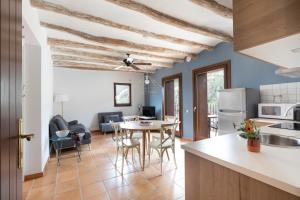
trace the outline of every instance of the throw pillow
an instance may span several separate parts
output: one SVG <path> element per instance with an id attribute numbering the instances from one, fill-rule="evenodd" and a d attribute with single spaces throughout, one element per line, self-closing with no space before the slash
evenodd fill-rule
<path id="1" fill-rule="evenodd" d="M 120 122 L 121 120 L 119 116 L 120 115 L 115 114 L 113 115 L 106 115 L 104 118 L 105 123 L 109 123 L 111 121 L 116 122 Z"/>
<path id="2" fill-rule="evenodd" d="M 69 128 L 67 126 L 62 119 L 58 118 L 55 120 L 55 122 L 59 130 L 66 130 Z"/>

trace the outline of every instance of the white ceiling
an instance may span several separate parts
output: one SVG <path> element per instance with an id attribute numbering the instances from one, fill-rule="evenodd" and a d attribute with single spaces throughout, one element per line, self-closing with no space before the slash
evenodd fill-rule
<path id="1" fill-rule="evenodd" d="M 119 6 L 104 0 L 76 0 L 76 4 L 74 0 L 46 0 L 49 2 L 61 5 L 69 9 L 103 18 L 115 22 L 143 30 L 196 42 L 202 43 L 207 45 L 214 46 L 223 41 L 219 39 L 202 35 L 188 31 L 179 28 L 153 19 L 142 13 L 125 8 Z M 163 40 L 143 36 L 139 34 L 107 26 L 52 12 L 39 9 L 38 11 L 40 20 L 41 21 L 69 28 L 93 35 L 125 40 L 131 42 L 148 45 L 167 48 L 197 54 L 204 48 L 173 43 Z M 153 9 L 168 15 L 185 21 L 198 26 L 202 26 L 217 30 L 232 36 L 233 34 L 233 24 L 232 19 L 223 17 L 188 0 L 134 0 L 137 2 L 147 6 Z M 86 40 L 80 37 L 59 31 L 47 29 L 47 33 L 48 37 L 69 40 L 89 44 L 97 45 L 96 42 Z M 232 7 L 232 0 L 217 0 L 217 2 L 230 8 Z M 100 44 L 120 51 L 130 50 L 126 47 L 122 47 Z M 91 51 L 107 55 L 120 55 L 118 53 L 93 50 Z M 133 55 L 134 58 L 147 58 Z M 162 54 L 151 52 L 160 56 Z M 143 52 L 148 52 L 139 50 L 134 51 Z M 81 50 L 90 51 L 92 50 L 82 49 Z M 162 59 L 156 59 L 157 61 Z"/>

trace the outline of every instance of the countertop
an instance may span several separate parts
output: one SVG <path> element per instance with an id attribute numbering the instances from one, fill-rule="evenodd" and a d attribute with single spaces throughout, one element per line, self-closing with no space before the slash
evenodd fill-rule
<path id="1" fill-rule="evenodd" d="M 260 127 L 261 132 L 263 133 L 274 134 L 281 135 L 285 136 L 292 137 L 300 138 L 300 131 L 290 130 L 286 129 L 272 128 L 268 126 Z M 272 119 L 260 118 L 256 118 L 252 119 L 258 122 L 261 122 L 273 124 L 276 124 L 285 122 L 300 123 L 300 122 L 289 120 Z"/>
<path id="2" fill-rule="evenodd" d="M 186 151 L 198 156 L 216 163 L 250 177 L 300 197 L 300 149 L 292 148 L 284 148 L 261 145 L 261 153 L 252 153 L 247 151 L 246 140 L 238 136 L 238 132 L 237 133 L 229 134 L 182 145 L 182 148 Z M 262 129 L 266 129 L 269 131 L 274 132 L 274 128 L 263 127 Z M 290 131 L 283 131 L 285 135 L 289 135 Z M 277 132 L 281 132 L 278 129 Z"/>
<path id="3" fill-rule="evenodd" d="M 292 122 L 294 121 L 290 120 L 276 119 L 266 118 L 252 118 L 252 120 L 259 122 L 270 123 L 274 124 L 278 123 L 287 122 Z"/>

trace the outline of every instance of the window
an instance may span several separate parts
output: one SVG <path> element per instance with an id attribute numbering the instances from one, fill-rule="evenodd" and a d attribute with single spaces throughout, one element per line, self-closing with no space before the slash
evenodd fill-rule
<path id="1" fill-rule="evenodd" d="M 129 83 L 114 83 L 114 105 L 115 107 L 126 106 L 131 106 L 131 84 Z"/>

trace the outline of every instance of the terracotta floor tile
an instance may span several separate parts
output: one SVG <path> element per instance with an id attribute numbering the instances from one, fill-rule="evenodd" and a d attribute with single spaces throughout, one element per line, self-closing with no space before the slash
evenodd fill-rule
<path id="1" fill-rule="evenodd" d="M 49 185 L 37 187 L 30 190 L 28 194 L 27 200 L 48 200 L 53 198 L 55 189 L 55 184 L 49 184 Z"/>
<path id="2" fill-rule="evenodd" d="M 138 195 L 131 190 L 133 189 L 128 186 L 122 186 L 124 187 L 119 187 L 108 191 L 109 195 L 111 200 L 125 200 L 137 198 Z"/>
<path id="3" fill-rule="evenodd" d="M 82 186 L 91 184 L 99 181 L 102 180 L 101 176 L 99 174 L 92 172 L 88 172 L 88 170 L 86 174 L 83 174 L 79 176 L 80 183 Z"/>
<path id="4" fill-rule="evenodd" d="M 24 192 L 23 190 L 22 195 L 22 200 L 26 200 L 27 196 L 28 196 L 28 192 Z"/>
<path id="5" fill-rule="evenodd" d="M 120 176 L 121 174 L 117 171 L 119 170 L 113 169 L 108 169 L 110 170 L 106 170 L 100 171 L 102 180 L 110 179 L 116 177 Z"/>
<path id="6" fill-rule="evenodd" d="M 120 176 L 118 177 L 117 177 L 109 179 L 103 181 L 104 184 L 106 189 L 109 190 L 119 187 L 128 185 L 128 183 L 127 183 L 125 178 L 123 178 Z"/>
<path id="7" fill-rule="evenodd" d="M 98 196 L 105 197 L 103 196 L 107 197 L 106 190 L 104 184 L 101 182 L 96 182 L 88 185 L 86 185 L 82 187 L 82 191 L 84 199 L 88 199 L 92 197 Z"/>
<path id="8" fill-rule="evenodd" d="M 78 189 L 74 189 L 76 190 L 73 190 L 66 192 L 55 195 L 54 200 L 81 200 L 80 191 Z"/>
<path id="9" fill-rule="evenodd" d="M 106 193 L 101 193 L 103 194 L 93 196 L 86 198 L 83 199 L 85 200 L 110 200 L 109 195 Z"/>
<path id="10" fill-rule="evenodd" d="M 159 188 L 158 191 L 165 195 L 168 199 L 176 199 L 181 198 L 184 194 L 184 188 L 180 188 L 182 187 L 176 185 L 176 184 L 172 185 L 167 185 Z"/>
<path id="11" fill-rule="evenodd" d="M 65 192 L 71 191 L 77 189 L 79 190 L 79 184 L 77 179 L 73 179 L 68 181 L 62 182 L 58 182 L 56 185 L 56 190 L 55 188 L 56 194 L 59 194 Z"/>
<path id="12" fill-rule="evenodd" d="M 148 180 L 143 176 L 139 173 L 128 173 L 130 174 L 126 174 L 123 176 L 126 180 L 126 181 L 129 185 L 134 184 L 144 184 L 148 182 Z"/>
<path id="13" fill-rule="evenodd" d="M 165 176 L 157 176 L 155 177 L 147 179 L 150 181 L 150 182 L 158 187 L 162 187 L 170 185 L 172 185 L 172 182 L 169 177 Z"/>
<path id="14" fill-rule="evenodd" d="M 153 191 L 149 193 L 143 194 L 142 194 L 135 199 L 139 200 L 165 200 L 168 198 L 165 196 L 160 192 L 156 190 Z"/>
<path id="15" fill-rule="evenodd" d="M 78 175 L 77 169 L 75 167 L 75 169 L 67 171 L 59 172 L 57 176 L 57 182 L 61 183 L 64 182 L 72 180 L 77 179 Z"/>
<path id="16" fill-rule="evenodd" d="M 33 184 L 33 180 L 27 180 L 29 181 L 25 181 L 23 184 L 23 192 L 27 192 L 32 188 Z"/>
<path id="17" fill-rule="evenodd" d="M 150 194 L 156 190 L 156 189 L 155 185 L 154 185 L 149 182 L 147 182 L 143 184 L 138 184 L 140 183 L 130 185 L 127 187 L 130 187 L 132 192 L 133 192 L 136 197 L 138 197 L 142 195 L 143 195 L 147 196 L 146 195 Z"/>
<path id="18" fill-rule="evenodd" d="M 171 157 L 170 161 L 165 157 L 163 164 L 163 173 L 161 177 L 160 172 L 160 162 L 159 158 L 155 153 L 151 154 L 151 161 L 150 166 L 146 157 L 145 171 L 141 171 L 136 152 L 135 153 L 135 163 L 131 162 L 131 154 L 128 155 L 128 159 L 124 164 L 123 181 L 120 173 L 121 169 L 121 158 L 120 155 L 116 166 L 114 164 L 116 156 L 116 150 L 110 134 L 104 135 L 92 135 L 92 149 L 90 152 L 87 146 L 82 149 L 81 155 L 82 159 L 79 163 L 74 155 L 76 151 L 69 151 L 63 152 L 63 158 L 60 166 L 56 166 L 56 158 L 52 155 L 46 167 L 45 173 L 44 177 L 28 182 L 24 182 L 23 197 L 24 200 L 90 200 L 138 199 L 139 200 L 167 200 L 169 199 L 184 200 L 184 152 L 180 147 L 181 143 L 179 139 L 176 140 L 176 154 L 178 167 L 176 170 L 172 157 L 172 153 L 170 152 Z"/>
<path id="19" fill-rule="evenodd" d="M 54 176 L 44 176 L 40 178 L 34 179 L 32 188 L 40 187 L 43 186 L 55 184 L 56 180 L 56 175 Z"/>

